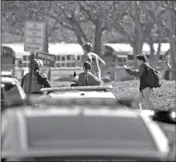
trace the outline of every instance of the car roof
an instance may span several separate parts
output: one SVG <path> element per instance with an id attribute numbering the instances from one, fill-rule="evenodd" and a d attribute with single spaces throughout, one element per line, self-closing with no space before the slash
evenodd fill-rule
<path id="1" fill-rule="evenodd" d="M 2 120 L 3 120 L 2 132 L 6 132 L 6 138 L 3 143 L 3 156 L 9 156 L 10 152 L 19 154 L 19 152 L 33 154 L 40 157 L 42 153 L 49 155 L 58 155 L 65 152 L 64 150 L 76 151 L 78 148 L 81 154 L 82 149 L 95 150 L 99 149 L 103 151 L 107 150 L 116 151 L 118 152 L 120 148 L 124 148 L 122 153 L 133 151 L 135 155 L 140 153 L 144 155 L 148 154 L 159 156 L 168 152 L 167 143 L 167 139 L 157 126 L 154 127 L 155 131 L 155 140 L 153 137 L 153 133 L 147 125 L 153 124 L 148 118 L 137 111 L 121 108 L 112 110 L 105 106 L 95 110 L 91 105 L 85 107 L 77 105 L 77 106 L 71 109 L 66 106 L 61 106 L 59 110 L 53 107 L 46 109 L 19 109 L 7 110 Z M 162 141 L 159 147 L 157 139 Z M 11 145 L 10 149 L 6 143 Z M 42 149 L 40 148 L 45 148 L 47 152 Z M 35 153 L 31 150 L 35 149 Z"/>
<path id="2" fill-rule="evenodd" d="M 40 90 L 43 92 L 49 92 L 53 91 L 51 92 L 63 91 L 67 92 L 68 91 L 100 91 L 105 90 L 103 91 L 112 90 L 112 85 L 102 85 L 100 86 L 84 86 L 68 87 L 59 87 L 43 88 Z"/>
<path id="3" fill-rule="evenodd" d="M 50 92 L 49 95 L 50 97 L 55 98 L 117 98 L 117 97 L 112 91 L 112 86 L 110 85 L 106 86 L 86 86 L 68 87 L 60 87 L 44 88 L 40 91 L 46 92 Z"/>
<path id="4" fill-rule="evenodd" d="M 63 91 L 65 92 L 55 92 L 48 94 L 53 98 L 116 98 L 115 94 L 113 92 L 99 91 L 71 91 L 67 92 Z"/>

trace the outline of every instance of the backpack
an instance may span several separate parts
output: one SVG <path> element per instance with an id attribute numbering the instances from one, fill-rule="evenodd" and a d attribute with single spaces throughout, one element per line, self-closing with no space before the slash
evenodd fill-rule
<path id="1" fill-rule="evenodd" d="M 147 83 L 150 87 L 155 88 L 161 87 L 162 83 L 161 82 L 160 76 L 158 71 L 148 66 L 145 68 L 147 68 L 147 72 L 146 81 L 145 79 L 146 85 Z"/>

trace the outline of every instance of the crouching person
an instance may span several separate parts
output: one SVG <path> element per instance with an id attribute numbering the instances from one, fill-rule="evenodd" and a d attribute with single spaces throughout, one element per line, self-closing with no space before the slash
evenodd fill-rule
<path id="1" fill-rule="evenodd" d="M 96 76 L 90 72 L 91 70 L 91 63 L 87 61 L 85 62 L 84 62 L 83 66 L 84 72 L 79 74 L 78 85 L 81 86 L 99 86 L 101 84 L 101 80 Z"/>

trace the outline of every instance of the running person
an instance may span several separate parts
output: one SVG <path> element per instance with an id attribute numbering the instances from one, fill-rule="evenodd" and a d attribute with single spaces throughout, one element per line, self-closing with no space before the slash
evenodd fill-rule
<path id="1" fill-rule="evenodd" d="M 96 75 L 100 80 L 101 78 L 101 74 L 100 63 L 104 65 L 105 65 L 105 62 L 96 54 L 90 51 L 92 51 L 92 44 L 89 42 L 86 43 L 82 45 L 82 47 L 84 52 L 84 56 L 83 54 L 81 61 L 78 61 L 76 57 L 72 56 L 72 58 L 75 62 L 77 66 L 83 67 L 84 62 L 88 61 L 91 62 L 91 66 L 92 66 L 91 70 L 92 74 Z"/>

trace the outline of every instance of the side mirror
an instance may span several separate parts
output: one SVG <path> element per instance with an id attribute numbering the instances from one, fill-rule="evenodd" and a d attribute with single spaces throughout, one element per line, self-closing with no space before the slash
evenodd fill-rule
<path id="1" fill-rule="evenodd" d="M 151 116 L 154 121 L 161 122 L 169 124 L 176 124 L 176 112 L 172 110 L 155 110 L 153 115 Z"/>

